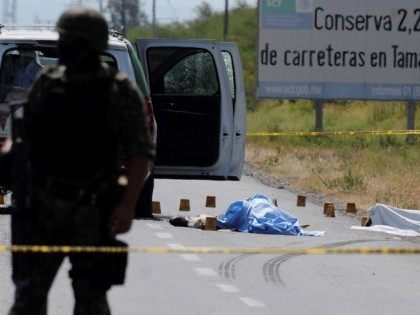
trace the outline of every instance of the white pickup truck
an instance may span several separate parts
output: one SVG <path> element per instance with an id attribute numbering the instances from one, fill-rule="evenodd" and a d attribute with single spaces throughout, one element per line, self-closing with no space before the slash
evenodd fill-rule
<path id="1" fill-rule="evenodd" d="M 237 46 L 233 43 L 222 43 L 209 40 L 181 40 L 143 39 L 137 40 L 134 46 L 118 34 L 114 33 L 109 37 L 109 49 L 102 54 L 102 60 L 112 66 L 126 73 L 136 82 L 148 101 L 146 110 L 149 116 L 149 127 L 157 146 L 157 155 L 153 170 L 146 186 L 141 197 L 149 204 L 153 190 L 153 177 L 240 180 L 244 163 L 246 128 L 246 107 L 242 67 Z M 42 67 L 57 62 L 56 46 L 59 34 L 50 30 L 11 30 L 1 29 L 0 40 L 0 103 L 25 97 L 26 91 Z M 0 108 L 0 143 L 10 132 L 10 119 Z"/>

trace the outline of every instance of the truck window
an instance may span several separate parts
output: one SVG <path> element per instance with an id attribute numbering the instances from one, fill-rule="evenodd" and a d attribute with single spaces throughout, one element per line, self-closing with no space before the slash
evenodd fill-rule
<path id="1" fill-rule="evenodd" d="M 32 84 L 40 70 L 47 65 L 56 62 L 56 57 L 38 50 L 25 49 L 25 50 L 12 49 L 6 52 L 3 56 L 1 65 L 0 82 L 0 101 L 3 102 L 18 101 L 26 98 L 28 89 Z"/>
<path id="2" fill-rule="evenodd" d="M 219 91 L 219 86 L 216 68 L 213 58 L 209 52 L 203 49 L 189 48 L 153 48 L 148 50 L 148 55 L 152 93 L 157 94 L 182 95 L 199 95 L 208 96 L 217 94 Z"/>
<path id="3" fill-rule="evenodd" d="M 177 64 L 165 74 L 164 81 L 164 86 L 165 94 L 180 94 L 203 95 L 214 95 L 218 90 L 217 79 L 213 60 L 208 52 L 200 52 L 185 58 Z"/>
<path id="4" fill-rule="evenodd" d="M 236 98 L 235 83 L 234 68 L 232 56 L 229 52 L 225 51 L 222 51 L 222 54 L 223 58 L 226 68 L 228 76 L 230 93 L 233 100 Z"/>

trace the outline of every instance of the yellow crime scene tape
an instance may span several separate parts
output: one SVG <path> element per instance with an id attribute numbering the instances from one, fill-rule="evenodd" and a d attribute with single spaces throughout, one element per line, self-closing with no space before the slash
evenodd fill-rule
<path id="1" fill-rule="evenodd" d="M 323 132 L 315 131 L 305 131 L 291 132 L 293 131 L 287 132 L 251 132 L 247 133 L 247 136 L 252 137 L 281 136 L 346 136 L 369 135 L 420 135 L 420 130 L 386 130 L 384 131 L 321 131 Z"/>
<path id="2" fill-rule="evenodd" d="M 158 247 L 115 247 L 75 246 L 64 246 L 20 245 L 0 245 L 0 252 L 27 253 L 42 253 L 46 254 L 53 253 L 62 253 L 66 254 L 75 253 L 102 253 L 107 254 L 130 253 L 155 254 L 246 254 L 283 254 L 288 253 L 313 255 L 336 254 L 360 254 L 364 255 L 371 254 L 420 254 L 420 247 L 414 248 L 400 248 L 392 247 L 370 248 L 325 248 L 321 247 L 311 248 L 281 248 L 277 247 L 261 248 L 244 248 L 200 247 L 180 248 Z"/>

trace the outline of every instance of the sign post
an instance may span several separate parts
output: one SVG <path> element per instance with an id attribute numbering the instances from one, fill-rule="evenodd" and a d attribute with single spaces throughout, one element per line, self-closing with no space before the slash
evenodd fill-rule
<path id="1" fill-rule="evenodd" d="M 317 100 L 316 102 L 315 100 L 315 130 L 319 132 L 323 131 L 323 105 L 322 101 Z"/>
<path id="2" fill-rule="evenodd" d="M 409 101 L 407 105 L 407 130 L 415 130 L 415 117 L 416 103 L 413 101 Z M 411 134 L 412 135 L 407 135 L 406 142 L 408 144 L 409 144 L 413 145 L 415 141 L 415 135 Z"/>

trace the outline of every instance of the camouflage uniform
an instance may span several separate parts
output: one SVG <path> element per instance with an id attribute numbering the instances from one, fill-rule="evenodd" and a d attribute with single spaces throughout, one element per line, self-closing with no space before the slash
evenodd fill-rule
<path id="1" fill-rule="evenodd" d="M 115 74 L 104 64 L 99 72 L 91 75 L 72 77 L 67 74 L 65 66 L 60 65 L 45 69 L 38 78 L 31 90 L 25 114 L 29 160 L 38 161 L 33 163 L 32 206 L 30 212 L 14 219 L 14 230 L 30 226 L 30 233 L 24 236 L 14 235 L 13 244 L 80 245 L 101 245 L 108 244 L 114 240 L 108 230 L 108 218 L 118 201 L 118 196 L 109 184 L 115 179 L 114 165 L 117 151 L 116 144 L 128 159 L 141 154 L 153 159 L 154 153 L 150 137 L 147 132 L 142 98 L 139 91 L 127 77 L 120 73 Z M 72 85 L 74 93 L 83 89 L 89 92 L 88 88 L 101 79 L 110 80 L 109 92 L 101 91 L 103 95 L 101 100 L 109 99 L 104 121 L 113 139 L 96 139 L 103 145 L 109 142 L 110 150 L 105 152 L 110 154 L 95 162 L 96 155 L 85 145 L 78 153 L 78 138 L 77 129 L 82 118 L 72 116 L 73 131 L 64 136 L 60 143 L 53 143 L 63 136 L 58 130 L 50 130 L 46 140 L 45 122 L 51 123 L 50 128 L 61 128 L 47 119 L 54 118 L 54 113 L 60 113 L 60 103 L 56 104 L 57 112 L 44 104 L 51 102 L 47 99 L 56 91 Z M 33 315 L 46 314 L 48 292 L 55 276 L 65 256 L 64 254 L 13 254 L 13 277 L 16 287 L 15 303 L 9 314 L 29 314 Z M 68 254 L 72 266 L 70 274 L 75 297 L 75 307 L 74 314 L 110 314 L 106 293 L 112 284 L 106 279 L 110 277 L 107 267 L 112 255 L 80 254 Z M 75 154 L 70 157 L 56 155 L 54 150 L 65 150 L 63 142 L 71 141 L 71 136 L 75 137 L 74 141 L 65 145 L 74 147 Z M 79 178 L 78 169 L 80 163 L 86 160 L 87 168 L 98 168 L 91 176 Z M 58 176 L 52 175 L 57 173 L 51 163 L 56 163 L 57 169 L 62 168 L 68 163 L 70 170 Z M 87 193 L 81 198 L 83 187 L 94 186 L 93 192 Z M 93 136 L 92 140 L 101 135 L 92 130 Z M 51 117 L 44 118 L 47 112 L 53 112 Z M 47 174 L 38 174 L 39 170 L 47 170 Z M 101 200 L 101 196 L 107 196 L 106 200 Z M 89 159 L 89 154 L 93 155 L 94 159 Z M 98 108 L 105 104 L 96 104 Z M 93 128 L 97 125 L 92 120 Z M 108 198 L 112 194 L 114 200 Z"/>

